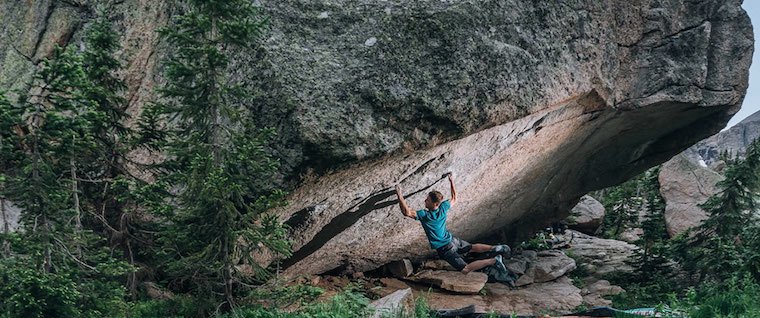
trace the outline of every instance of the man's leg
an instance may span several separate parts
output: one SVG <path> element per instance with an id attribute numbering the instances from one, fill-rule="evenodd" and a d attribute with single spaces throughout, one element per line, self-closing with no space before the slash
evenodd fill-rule
<path id="1" fill-rule="evenodd" d="M 466 265 L 461 271 L 462 273 L 466 274 L 472 271 L 475 271 L 483 268 L 487 266 L 493 265 L 497 262 L 495 258 L 490 258 L 492 259 L 487 259 L 474 261 Z"/>
<path id="2" fill-rule="evenodd" d="M 493 248 L 493 246 L 485 244 L 477 243 L 473 244 L 472 245 L 471 252 L 478 253 L 482 253 L 491 251 Z"/>
<path id="3" fill-rule="evenodd" d="M 506 257 L 510 257 L 511 253 L 511 249 L 506 245 L 491 245 L 479 243 L 475 243 L 477 244 L 472 244 L 471 251 L 475 253 L 480 253 L 493 252 L 502 254 Z"/>

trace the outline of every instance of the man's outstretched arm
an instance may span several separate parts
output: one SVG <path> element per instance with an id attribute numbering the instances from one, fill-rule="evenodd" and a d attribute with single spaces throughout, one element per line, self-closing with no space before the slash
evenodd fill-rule
<path id="1" fill-rule="evenodd" d="M 454 205 L 455 204 L 457 200 L 457 196 L 452 173 L 448 173 L 448 179 L 450 183 L 450 192 L 451 194 L 450 205 Z"/>
<path id="2" fill-rule="evenodd" d="M 405 200 L 402 193 L 399 185 L 396 185 L 395 188 L 396 194 L 398 198 L 399 202 L 399 206 L 403 215 L 410 218 L 416 218 L 416 213 L 412 210 L 410 209 Z"/>

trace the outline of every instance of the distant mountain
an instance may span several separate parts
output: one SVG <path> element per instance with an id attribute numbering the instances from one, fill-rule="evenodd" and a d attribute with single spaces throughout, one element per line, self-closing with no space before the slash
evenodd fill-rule
<path id="1" fill-rule="evenodd" d="M 727 151 L 732 155 L 744 156 L 747 147 L 755 138 L 760 137 L 760 111 L 753 114 L 734 126 L 713 136 L 699 142 L 685 151 L 684 154 L 693 161 L 699 163 L 703 161 L 702 165 L 714 168 L 719 161 L 720 152 Z"/>

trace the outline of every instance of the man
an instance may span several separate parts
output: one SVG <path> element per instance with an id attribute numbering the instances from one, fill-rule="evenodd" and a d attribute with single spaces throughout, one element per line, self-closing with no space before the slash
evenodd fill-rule
<path id="1" fill-rule="evenodd" d="M 509 247 L 505 245 L 492 246 L 485 244 L 472 244 L 451 235 L 446 228 L 447 211 L 458 202 L 452 174 L 448 173 L 448 179 L 450 184 L 451 200 L 443 200 L 443 195 L 437 191 L 430 192 L 425 200 L 425 209 L 414 211 L 408 206 L 403 196 L 399 184 L 395 188 L 401 211 L 405 216 L 420 221 L 429 241 L 431 248 L 436 250 L 440 258 L 444 259 L 456 269 L 465 274 L 494 264 L 501 271 L 507 271 L 502 259 L 502 254 L 493 258 L 474 261 L 468 264 L 464 260 L 462 255 L 471 252 L 477 253 L 492 252 L 503 254 L 509 254 Z"/>

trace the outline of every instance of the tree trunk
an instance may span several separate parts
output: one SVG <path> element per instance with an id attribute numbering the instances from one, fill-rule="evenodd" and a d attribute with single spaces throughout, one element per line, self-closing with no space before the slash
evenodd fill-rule
<path id="1" fill-rule="evenodd" d="M 82 252 L 81 239 L 82 227 L 80 202 L 78 192 L 78 185 L 76 167 L 75 163 L 73 159 L 71 159 L 70 164 L 72 184 L 72 193 L 74 202 L 75 218 L 75 237 L 76 255 L 80 260 L 83 254 Z"/>
<path id="2" fill-rule="evenodd" d="M 3 220 L 3 233 L 10 233 L 10 226 L 8 218 L 5 207 L 5 198 L 0 196 L 0 214 Z M 10 256 L 10 242 L 4 239 L 2 243 L 2 256 L 6 257 Z"/>

